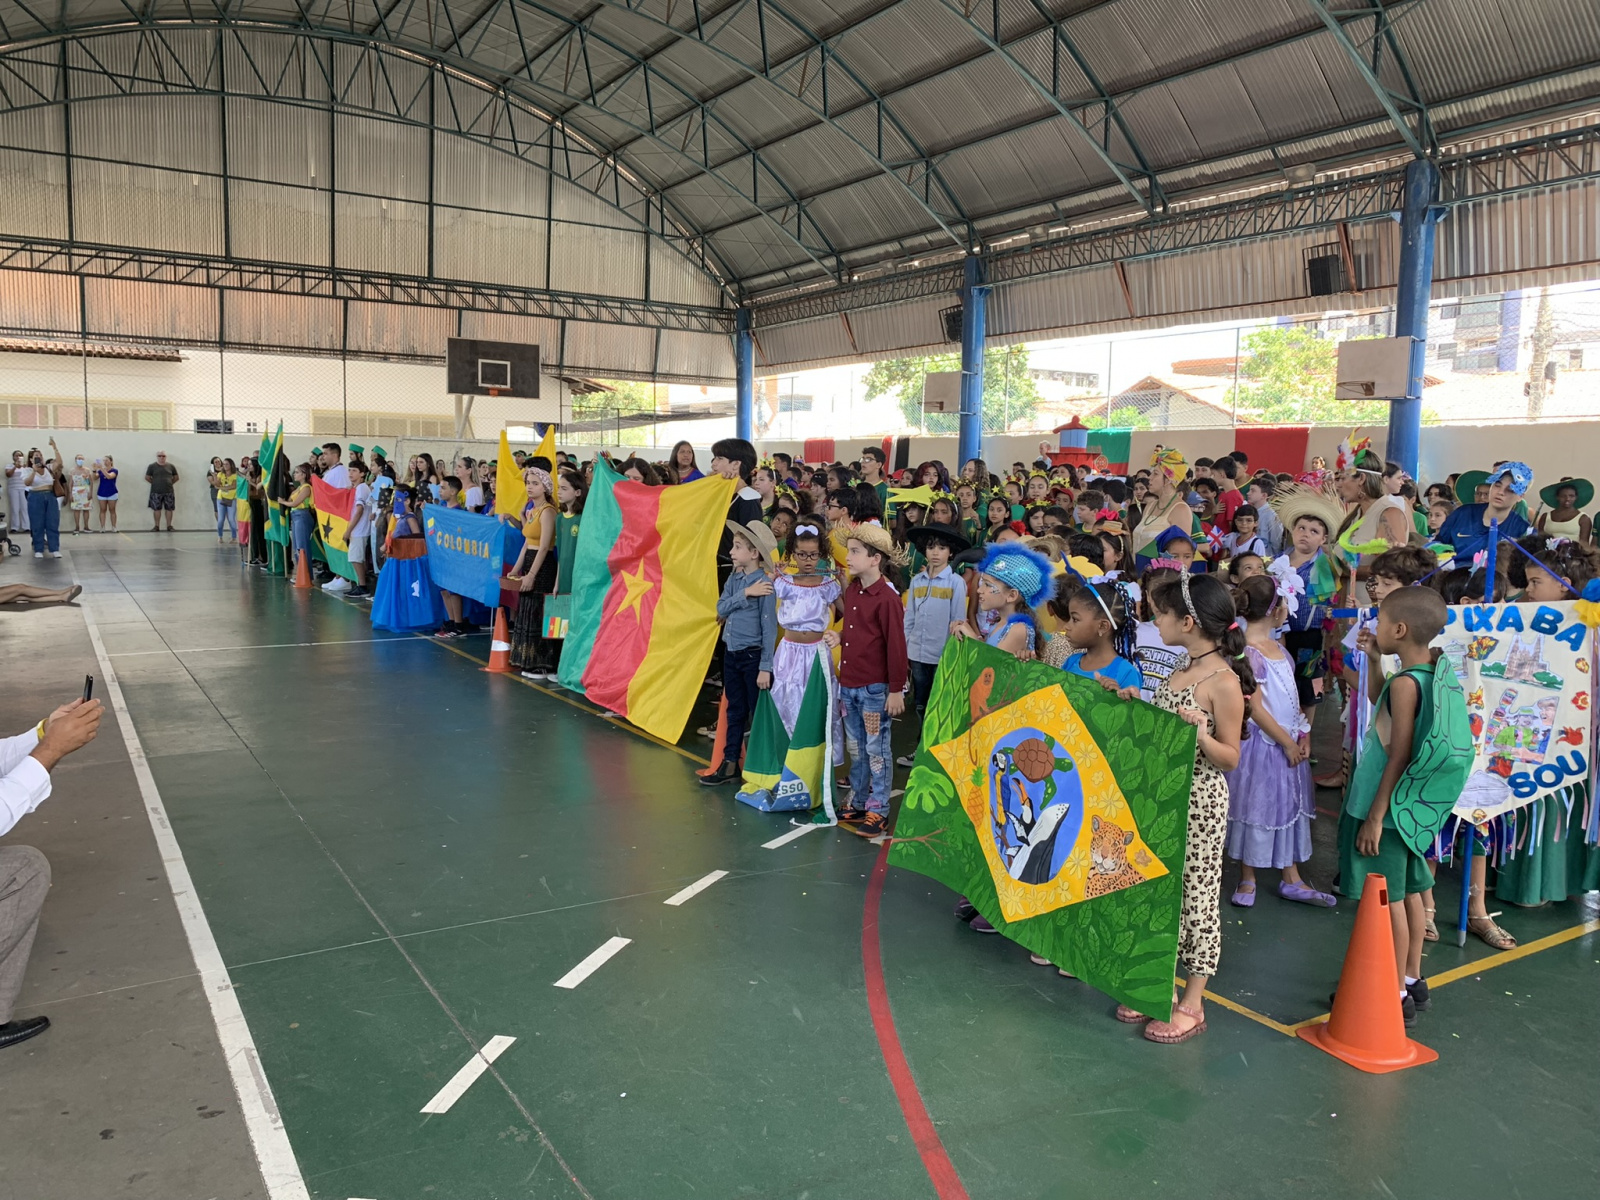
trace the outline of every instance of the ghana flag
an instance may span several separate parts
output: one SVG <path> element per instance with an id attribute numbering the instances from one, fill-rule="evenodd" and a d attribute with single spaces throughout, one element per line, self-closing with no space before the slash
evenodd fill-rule
<path id="1" fill-rule="evenodd" d="M 586 498 L 568 579 L 570 590 L 570 621 L 559 659 L 558 683 L 567 690 L 584 693 L 583 677 L 593 651 L 605 599 L 613 580 L 608 557 L 621 532 L 621 518 L 613 488 L 623 478 L 604 456 L 596 459 L 591 486 Z"/>
<path id="2" fill-rule="evenodd" d="M 338 488 L 328 484 L 319 476 L 314 476 L 312 482 L 316 524 L 328 568 L 338 575 L 354 582 L 355 576 L 348 559 L 348 529 L 354 501 L 354 488 Z"/>
<path id="3" fill-rule="evenodd" d="M 1121 700 L 1094 682 L 1038 662 L 1024 662 L 979 642 L 950 640 L 941 658 L 890 850 L 890 862 L 932 876 L 966 897 L 1005 935 L 1143 1014 L 1169 1020 L 1178 943 L 1182 875 L 1196 733 L 1183 719 L 1139 700 Z"/>
<path id="4" fill-rule="evenodd" d="M 830 823 L 834 818 L 830 790 L 831 774 L 826 768 L 831 758 L 829 678 L 819 655 L 813 661 L 792 734 L 786 732 L 770 690 L 761 690 L 751 725 L 750 738 L 743 765 L 743 784 L 735 798 L 761 811 L 786 811 L 823 809 Z"/>
<path id="5" fill-rule="evenodd" d="M 582 681 L 588 698 L 659 738 L 675 743 L 682 734 L 718 634 L 716 552 L 737 481 L 714 475 L 683 485 L 656 487 L 625 480 L 614 485 L 613 493 L 621 520 L 620 533 L 607 559 L 613 578 L 604 600 L 599 625 Z M 590 533 L 587 522 L 579 539 Z"/>

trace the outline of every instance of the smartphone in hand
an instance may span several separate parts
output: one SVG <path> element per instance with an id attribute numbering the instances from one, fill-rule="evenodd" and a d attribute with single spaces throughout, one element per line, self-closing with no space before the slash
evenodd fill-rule
<path id="1" fill-rule="evenodd" d="M 94 677 L 86 674 L 82 698 L 83 702 L 87 703 L 92 699 L 94 684 Z"/>

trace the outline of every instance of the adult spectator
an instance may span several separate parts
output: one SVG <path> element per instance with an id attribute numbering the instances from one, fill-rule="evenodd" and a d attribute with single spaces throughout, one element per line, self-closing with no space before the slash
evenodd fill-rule
<path id="1" fill-rule="evenodd" d="M 114 534 L 119 532 L 117 526 L 118 480 L 120 473 L 116 467 L 112 455 L 108 454 L 95 461 L 96 495 L 101 533 L 106 531 L 106 520 L 109 515 L 111 525 L 110 532 Z"/>
<path id="2" fill-rule="evenodd" d="M 704 478 L 704 474 L 698 467 L 694 447 L 689 441 L 679 441 L 674 445 L 668 465 L 677 483 L 688 483 Z"/>
<path id="3" fill-rule="evenodd" d="M 350 486 L 348 471 L 342 462 L 343 450 L 341 444 L 329 442 L 323 445 L 318 460 L 323 469 L 322 476 L 324 482 L 333 487 L 346 488 Z"/>
<path id="4" fill-rule="evenodd" d="M 162 529 L 161 514 L 166 513 L 165 529 L 170 533 L 173 529 L 172 523 L 175 506 L 175 485 L 180 479 L 177 467 L 169 463 L 166 452 L 157 452 L 156 461 L 148 465 L 145 478 L 150 487 L 148 506 L 153 513 L 153 532 Z"/>
<path id="5" fill-rule="evenodd" d="M 41 451 L 35 449 L 30 451 L 28 464 L 23 474 L 23 483 L 26 490 L 30 533 L 35 558 L 43 558 L 47 552 L 52 558 L 60 558 L 60 508 L 57 497 L 61 484 L 55 467 L 47 463 Z M 54 464 L 59 464 L 61 456 L 53 437 L 48 443 L 55 452 Z"/>
<path id="6" fill-rule="evenodd" d="M 0 845 L 0 1049 L 26 1040 L 48 1029 L 50 1020 L 42 1015 L 18 1020 L 12 1018 L 50 880 L 49 864 L 42 853 L 29 846 Z M 50 772 L 60 760 L 95 738 L 104 709 L 99 701 L 76 700 L 56 710 L 31 731 L 0 741 L 0 837 L 9 832 L 22 818 L 36 809 L 51 794 Z"/>
<path id="7" fill-rule="evenodd" d="M 23 481 L 32 455 L 19 450 L 13 452 L 5 473 L 6 477 L 5 492 L 9 530 L 13 534 L 31 531 L 27 499 L 28 489 Z"/>

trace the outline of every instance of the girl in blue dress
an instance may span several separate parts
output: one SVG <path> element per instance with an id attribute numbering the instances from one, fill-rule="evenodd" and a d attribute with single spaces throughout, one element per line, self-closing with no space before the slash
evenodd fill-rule
<path id="1" fill-rule="evenodd" d="M 448 619 L 438 588 L 433 585 L 428 565 L 426 539 L 413 505 L 414 497 L 411 487 L 399 483 L 394 489 L 391 523 L 385 546 L 386 557 L 379 575 L 373 600 L 371 621 L 373 628 L 402 633 L 435 631 Z"/>

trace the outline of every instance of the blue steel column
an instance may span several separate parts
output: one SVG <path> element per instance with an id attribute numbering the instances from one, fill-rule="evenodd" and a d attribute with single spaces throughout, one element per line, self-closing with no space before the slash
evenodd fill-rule
<path id="1" fill-rule="evenodd" d="M 736 437 L 753 442 L 753 341 L 749 309 L 739 308 L 736 313 L 735 350 L 736 394 Z"/>
<path id="2" fill-rule="evenodd" d="M 957 467 L 964 465 L 969 459 L 981 457 L 984 380 L 985 320 L 986 299 L 991 289 L 984 285 L 984 263 L 980 257 L 973 255 L 965 258 L 962 297 L 962 339 L 961 380 Z"/>
<path id="3" fill-rule="evenodd" d="M 1399 268 L 1395 325 L 1395 336 L 1415 338 L 1412 345 L 1406 397 L 1392 399 L 1386 451 L 1387 459 L 1399 464 L 1413 479 L 1417 476 L 1421 421 L 1424 366 L 1435 247 L 1435 225 L 1442 211 L 1435 206 L 1440 175 L 1431 160 L 1416 159 L 1407 166 L 1402 211 L 1400 215 L 1402 241 Z"/>

